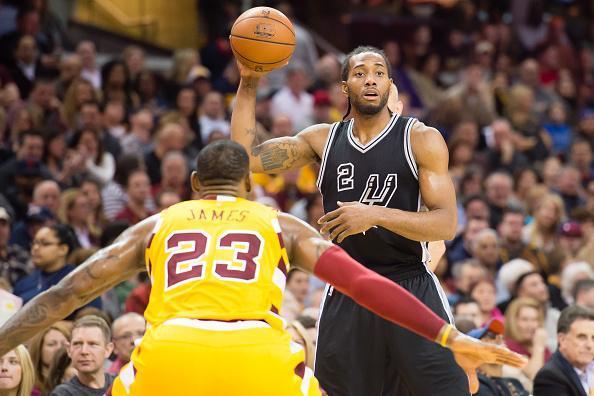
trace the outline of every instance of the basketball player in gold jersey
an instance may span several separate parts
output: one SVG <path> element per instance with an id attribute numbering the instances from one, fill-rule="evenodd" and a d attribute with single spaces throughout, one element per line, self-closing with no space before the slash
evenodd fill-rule
<path id="1" fill-rule="evenodd" d="M 503 348 L 478 342 L 465 336 L 434 314 L 405 290 L 354 261 L 340 248 L 325 240 L 311 227 L 293 217 L 245 199 L 250 189 L 249 158 L 242 146 L 230 141 L 219 141 L 204 148 L 197 159 L 197 171 L 191 175 L 192 186 L 199 193 L 200 199 L 177 204 L 127 230 L 110 246 L 99 251 L 53 288 L 38 296 L 13 316 L 0 330 L 0 356 L 82 305 L 142 270 L 147 270 L 153 284 L 149 304 L 145 312 L 149 328 L 128 365 L 123 368 L 110 393 L 114 395 L 199 395 L 236 396 L 321 395 L 321 391 L 311 371 L 305 367 L 303 349 L 291 341 L 283 319 L 279 316 L 287 271 L 291 262 L 325 280 L 378 314 L 452 350 L 461 366 L 476 379 L 475 368 L 482 363 L 496 363 L 520 366 L 524 362 L 521 357 Z"/>

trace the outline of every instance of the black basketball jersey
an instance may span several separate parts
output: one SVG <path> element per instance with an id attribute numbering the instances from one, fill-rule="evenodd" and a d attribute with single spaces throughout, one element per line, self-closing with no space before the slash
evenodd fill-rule
<path id="1" fill-rule="evenodd" d="M 333 124 L 330 130 L 323 154 L 318 179 L 318 187 L 322 194 L 325 213 L 338 209 L 337 201 L 345 202 L 356 201 L 370 205 L 378 205 L 413 212 L 420 211 L 421 199 L 418 180 L 418 172 L 410 143 L 410 131 L 416 119 L 394 114 L 384 129 L 374 138 L 363 146 L 353 135 L 353 119 Z M 350 235 L 340 244 L 351 256 L 363 264 L 385 274 L 400 272 L 405 269 L 417 268 L 429 259 L 426 242 L 413 241 L 376 225 L 363 234 Z"/>

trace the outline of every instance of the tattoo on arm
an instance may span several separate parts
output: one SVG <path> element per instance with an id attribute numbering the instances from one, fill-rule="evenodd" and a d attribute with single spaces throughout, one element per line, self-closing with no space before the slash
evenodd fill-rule
<path id="1" fill-rule="evenodd" d="M 285 169 L 289 168 L 298 161 L 299 157 L 298 150 L 298 144 L 293 142 L 283 142 L 279 143 L 266 143 L 252 148 L 252 155 L 261 159 L 263 169 L 266 171 Z"/>

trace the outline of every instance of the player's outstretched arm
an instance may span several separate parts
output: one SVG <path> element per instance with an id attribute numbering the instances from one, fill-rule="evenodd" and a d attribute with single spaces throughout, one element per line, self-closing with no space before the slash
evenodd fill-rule
<path id="1" fill-rule="evenodd" d="M 148 236 L 154 228 L 157 218 L 154 216 L 128 229 L 109 246 L 100 250 L 90 257 L 56 285 L 33 299 L 10 318 L 0 329 L 0 356 L 27 340 L 51 324 L 66 317 L 76 309 L 88 303 L 106 291 L 144 269 L 144 253 Z"/>
<path id="2" fill-rule="evenodd" d="M 284 137 L 272 139 L 260 144 L 256 140 L 256 119 L 255 115 L 256 95 L 259 79 L 262 74 L 249 70 L 238 62 L 241 78 L 231 119 L 231 138 L 245 148 L 250 158 L 250 168 L 251 172 L 277 173 L 287 170 L 301 167 L 318 159 L 322 152 L 330 127 L 326 124 L 320 124 L 309 127 L 293 137 Z"/>
<path id="3" fill-rule="evenodd" d="M 471 392 L 476 392 L 478 385 L 476 368 L 482 364 L 489 363 L 504 364 L 519 367 L 525 364 L 524 358 L 517 354 L 497 345 L 487 344 L 471 338 L 459 332 L 452 326 L 439 317 L 410 293 L 395 283 L 368 269 L 353 259 L 342 249 L 323 239 L 316 230 L 290 215 L 280 214 L 279 218 L 285 243 L 290 260 L 303 269 L 314 274 L 374 313 L 417 334 L 452 350 L 459 365 L 468 373 Z"/>

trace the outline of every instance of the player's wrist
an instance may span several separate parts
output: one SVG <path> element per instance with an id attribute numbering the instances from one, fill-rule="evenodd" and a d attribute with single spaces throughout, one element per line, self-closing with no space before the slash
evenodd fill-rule
<path id="1" fill-rule="evenodd" d="M 460 333 L 456 330 L 454 326 L 448 323 L 443 325 L 438 334 L 435 341 L 443 347 L 451 349 L 456 339 Z"/>

